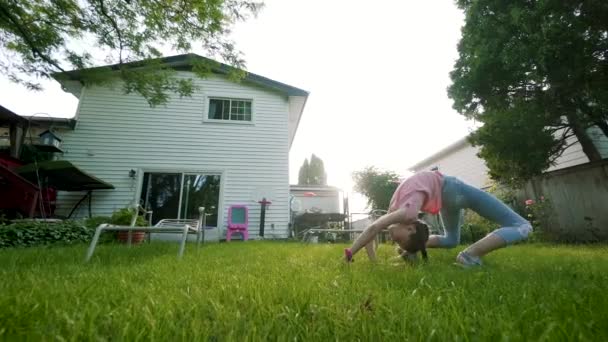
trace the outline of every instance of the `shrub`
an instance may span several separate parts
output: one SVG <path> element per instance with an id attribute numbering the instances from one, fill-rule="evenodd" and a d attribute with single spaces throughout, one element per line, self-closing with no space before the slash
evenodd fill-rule
<path id="1" fill-rule="evenodd" d="M 87 227 L 80 221 L 69 220 L 60 222 L 47 222 L 28 220 L 20 220 L 9 224 L 4 224 L 0 225 L 0 248 L 15 247 L 25 247 L 56 244 L 72 244 L 86 242 L 90 241 L 95 230 Z"/>
<path id="2" fill-rule="evenodd" d="M 0 210 L 0 224 L 6 224 L 10 223 L 10 221 L 7 214 L 4 210 Z"/>
<path id="3" fill-rule="evenodd" d="M 524 203 L 520 202 L 517 195 L 518 194 L 518 190 L 510 186 L 504 184 L 494 183 L 487 191 L 494 196 L 507 205 L 516 212 L 522 216 L 526 215 Z"/>
<path id="4" fill-rule="evenodd" d="M 477 241 L 496 229 L 499 228 L 499 225 L 482 217 L 471 210 L 466 210 L 465 215 L 464 222 L 461 233 L 461 243 L 472 243 Z M 517 202 L 516 190 L 506 185 L 494 183 L 487 191 L 521 215 L 525 216 L 524 208 Z"/>
<path id="5" fill-rule="evenodd" d="M 525 204 L 526 217 L 532 224 L 534 231 L 530 239 L 532 241 L 554 242 L 561 243 L 594 243 L 601 242 L 602 238 L 600 230 L 595 226 L 591 220 L 587 221 L 585 226 L 575 229 L 559 228 L 551 221 L 553 217 L 553 207 L 551 201 L 543 196 L 541 196 L 537 199 L 529 199 L 524 202 Z"/>
<path id="6" fill-rule="evenodd" d="M 88 218 L 84 220 L 84 225 L 88 228 L 96 229 L 99 225 L 104 224 L 108 224 L 112 223 L 112 221 L 111 217 L 103 216 L 96 216 L 94 217 Z"/>
<path id="7" fill-rule="evenodd" d="M 553 232 L 550 231 L 549 218 L 550 218 L 551 206 L 549 200 L 542 196 L 538 200 L 534 199 L 527 199 L 525 202 L 525 209 L 526 217 L 533 227 L 534 230 L 530 239 L 536 241 L 555 241 L 556 237 Z"/>
<path id="8" fill-rule="evenodd" d="M 133 208 L 128 207 L 117 210 L 113 213 L 110 220 L 112 224 L 117 225 L 130 225 L 133 215 Z M 143 216 L 139 215 L 136 221 L 136 226 L 146 226 L 149 224 L 145 220 Z"/>
<path id="9" fill-rule="evenodd" d="M 466 210 L 464 217 L 464 223 L 461 229 L 461 243 L 467 243 L 465 244 L 473 243 L 484 237 L 488 234 L 499 227 L 497 224 L 482 217 L 473 211 L 471 210 Z"/>
<path id="10" fill-rule="evenodd" d="M 97 216 L 89 218 L 84 220 L 84 225 L 88 228 L 94 231 L 99 225 L 104 224 L 112 224 L 112 220 L 111 217 L 103 216 Z M 100 244 L 116 241 L 116 234 L 101 234 L 99 241 Z"/>
<path id="11" fill-rule="evenodd" d="M 0 222 L 0 248 L 17 247 L 25 247 L 60 244 L 61 245 L 81 243 L 90 243 L 96 228 L 101 224 L 106 223 L 118 225 L 130 225 L 132 217 L 133 209 L 129 208 L 123 208 L 113 213 L 111 217 L 98 216 L 83 220 L 67 220 L 59 222 L 49 222 L 30 220 L 17 220 L 9 224 Z M 112 241 L 116 238 L 114 234 L 104 234 L 101 238 L 100 243 Z M 147 223 L 142 216 L 138 216 L 135 226 L 146 226 Z"/>

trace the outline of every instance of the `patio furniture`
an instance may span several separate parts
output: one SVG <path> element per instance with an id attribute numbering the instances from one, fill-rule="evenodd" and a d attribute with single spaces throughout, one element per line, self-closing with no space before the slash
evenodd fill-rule
<path id="1" fill-rule="evenodd" d="M 306 229 L 301 232 L 302 236 L 301 242 L 315 242 L 318 240 L 318 236 L 324 233 L 331 233 L 337 235 L 348 234 L 350 240 L 355 240 L 359 234 L 363 233 L 365 230 L 364 228 L 354 229 L 356 228 L 344 229 L 338 229 L 322 228 L 321 226 L 317 226 Z M 369 217 L 371 223 L 387 213 L 387 210 L 375 209 L 368 213 L 366 213 Z M 376 235 L 374 240 L 376 244 L 381 242 L 385 242 L 388 240 L 386 236 L 388 229 L 384 229 Z M 339 214 L 325 214 L 327 215 L 339 217 L 342 222 L 347 216 Z"/>
<path id="2" fill-rule="evenodd" d="M 352 234 L 358 234 L 362 233 L 365 229 L 336 229 L 314 228 L 310 228 L 303 231 L 302 236 L 301 242 L 311 242 L 315 241 L 313 237 L 317 236 L 321 233 L 348 234 L 350 234 L 352 240 Z"/>
<path id="3" fill-rule="evenodd" d="M 76 204 L 70 212 L 67 218 L 71 217 L 79 206 L 88 198 L 88 209 L 89 217 L 92 217 L 91 207 L 93 190 L 114 189 L 114 186 L 84 171 L 68 161 L 64 160 L 52 160 L 43 162 L 29 164 L 16 168 L 14 172 L 33 183 L 38 185 L 43 179 L 43 188 L 53 188 L 54 190 L 72 192 L 87 192 Z M 55 194 L 49 194 L 47 189 L 46 196 L 42 196 L 43 201 L 54 200 Z M 46 194 L 42 191 L 41 195 Z"/>
<path id="4" fill-rule="evenodd" d="M 230 205 L 228 212 L 228 220 L 226 237 L 226 241 L 229 242 L 233 233 L 241 233 L 244 241 L 248 240 L 248 210 L 247 206 L 243 205 Z"/>
<path id="5" fill-rule="evenodd" d="M 89 261 L 93 254 L 97 245 L 100 235 L 104 232 L 112 232 L 128 231 L 128 245 L 131 246 L 133 231 L 142 231 L 148 233 L 180 233 L 182 234 L 178 256 L 179 259 L 183 256 L 186 242 L 188 234 L 197 234 L 196 242 L 199 247 L 204 240 L 204 229 L 206 217 L 204 207 L 199 207 L 200 219 L 162 219 L 155 226 L 137 227 L 135 225 L 140 208 L 140 206 L 136 204 L 133 217 L 129 226 L 123 226 L 103 224 L 97 227 L 92 241 L 88 249 L 85 261 Z"/>
<path id="6" fill-rule="evenodd" d="M 216 234 L 215 233 L 216 237 L 215 242 L 220 242 L 220 238 L 221 232 L 220 228 L 216 223 L 216 226 L 207 226 L 203 225 L 203 230 L 202 234 L 203 238 L 203 243 L 205 242 L 204 238 L 205 234 L 205 230 L 210 230 L 208 231 L 215 230 Z M 205 220 L 202 222 L 206 222 L 206 218 L 215 214 L 212 213 L 205 213 Z"/>

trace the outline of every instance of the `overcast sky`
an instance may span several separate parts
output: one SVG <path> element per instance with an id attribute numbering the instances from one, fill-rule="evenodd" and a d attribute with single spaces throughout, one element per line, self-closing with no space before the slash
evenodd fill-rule
<path id="1" fill-rule="evenodd" d="M 416 1 L 406 0 L 359 1 L 355 0 L 268 0 L 265 7 L 257 18 L 237 25 L 232 36 L 245 57 L 249 71 L 307 90 L 311 92 L 290 153 L 290 179 L 296 184 L 298 170 L 304 159 L 314 153 L 324 161 L 329 183 L 350 192 L 352 187 L 351 172 L 370 165 L 408 175 L 408 167 L 467 134 L 473 125 L 453 110 L 446 93 L 450 72 L 457 57 L 456 49 L 464 16 L 451 1 L 439 0 Z M 56 82 L 44 82 L 45 91 L 31 92 L 8 81 L 0 75 L 1 104 L 21 115 L 40 113 L 61 117 L 70 117 L 75 114 L 77 99 L 62 91 Z M 364 201 L 351 194 L 352 211 L 363 210 Z"/>

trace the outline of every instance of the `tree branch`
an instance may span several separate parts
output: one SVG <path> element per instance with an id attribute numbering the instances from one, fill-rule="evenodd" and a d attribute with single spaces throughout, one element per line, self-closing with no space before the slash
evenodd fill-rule
<path id="1" fill-rule="evenodd" d="M 569 133 L 571 134 L 563 135 L 562 137 L 564 141 L 565 141 L 570 138 L 575 136 L 575 134 L 573 133 Z"/>
<path id="2" fill-rule="evenodd" d="M 98 0 L 100 7 L 101 14 L 106 17 L 115 31 L 119 42 L 119 64 L 123 64 L 123 62 L 122 53 L 124 48 L 124 44 L 121 32 L 118 26 L 118 24 L 113 17 L 108 14 L 105 8 L 104 4 L 104 0 Z"/>
<path id="3" fill-rule="evenodd" d="M 15 27 L 19 32 L 21 37 L 28 46 L 34 56 L 38 55 L 37 56 L 56 68 L 62 72 L 66 71 L 60 66 L 51 58 L 42 52 L 34 43 L 27 30 L 22 27 L 19 22 L 18 19 L 13 16 L 4 6 L 0 5 L 0 13 L 8 19 Z"/>
<path id="4" fill-rule="evenodd" d="M 566 124 L 562 124 L 560 125 L 551 126 L 552 128 L 547 129 L 550 133 L 554 133 L 562 129 L 570 127 Z"/>
<path id="5" fill-rule="evenodd" d="M 560 147 L 557 152 L 551 156 L 549 160 L 550 164 L 554 164 L 557 159 L 560 158 L 565 151 L 572 146 L 576 145 L 578 142 L 579 141 L 575 141 L 569 144 L 565 144 Z"/>
<path id="6" fill-rule="evenodd" d="M 569 127 L 565 129 L 562 134 L 560 140 L 564 141 L 569 138 L 573 136 L 575 134 L 573 133 L 572 132 L 572 127 Z"/>

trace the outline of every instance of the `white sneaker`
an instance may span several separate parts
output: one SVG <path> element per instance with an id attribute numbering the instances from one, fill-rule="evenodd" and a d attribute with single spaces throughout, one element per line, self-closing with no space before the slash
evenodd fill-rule
<path id="1" fill-rule="evenodd" d="M 466 268 L 473 267 L 482 266 L 482 262 L 480 258 L 475 256 L 473 256 L 464 251 L 462 251 L 457 255 L 456 259 L 457 263 Z"/>
<path id="2" fill-rule="evenodd" d="M 401 258 L 405 261 L 410 263 L 414 263 L 418 261 L 417 253 L 413 253 L 405 252 L 401 254 Z"/>

